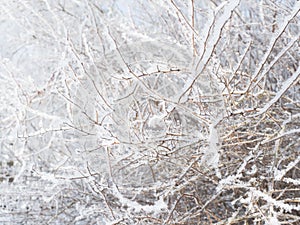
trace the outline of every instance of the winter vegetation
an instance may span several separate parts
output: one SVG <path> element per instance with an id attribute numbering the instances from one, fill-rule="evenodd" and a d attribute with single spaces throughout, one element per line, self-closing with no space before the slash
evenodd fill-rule
<path id="1" fill-rule="evenodd" d="M 100 225 L 155 224 L 159 225 L 224 224 L 238 225 L 247 224 L 263 225 L 300 224 L 300 56 L 299 52 L 300 22 L 300 2 L 295 0 L 154 0 L 119 1 L 107 0 L 34 0 L 20 1 L 2 0 L 0 8 L 0 224 L 96 224 Z"/>

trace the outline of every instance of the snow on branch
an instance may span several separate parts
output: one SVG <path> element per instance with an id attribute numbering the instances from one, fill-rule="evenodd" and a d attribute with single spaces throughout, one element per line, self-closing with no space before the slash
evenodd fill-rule
<path id="1" fill-rule="evenodd" d="M 281 25 L 280 28 L 275 34 L 272 38 L 269 43 L 270 43 L 268 47 L 267 45 L 267 50 L 264 55 L 262 59 L 260 60 L 259 65 L 258 65 L 250 83 L 246 91 L 247 93 L 251 87 L 255 87 L 259 82 L 263 76 L 264 75 L 266 74 L 269 69 L 264 70 L 259 78 L 258 76 L 262 69 L 265 65 L 276 43 L 287 27 L 291 21 L 291 20 L 295 18 L 299 12 L 300 8 L 300 2 L 298 1 L 295 5 L 293 10 L 291 13 L 285 20 Z M 292 40 L 289 45 L 286 46 L 278 56 L 282 55 L 282 54 L 290 48 L 290 44 L 294 44 L 294 40 Z M 275 58 L 270 65 L 271 67 L 278 59 L 279 58 Z M 294 37 L 298 39 L 297 36 L 299 37 L 299 34 Z M 256 82 L 253 81 L 257 80 L 256 81 Z"/>
<path id="2" fill-rule="evenodd" d="M 285 169 L 279 170 L 275 170 L 274 174 L 275 178 L 275 180 L 279 181 L 280 180 L 286 175 L 286 173 L 296 166 L 300 161 L 300 156 L 298 156 L 295 160 L 289 163 Z"/>
<path id="3" fill-rule="evenodd" d="M 230 18 L 235 8 L 239 5 L 240 1 L 241 0 L 234 0 L 227 2 L 227 4 L 221 4 L 222 9 L 223 9 L 223 13 L 219 16 L 218 14 L 221 9 L 218 7 L 216 11 L 215 19 L 213 23 L 208 31 L 207 39 L 205 40 L 204 49 L 204 50 L 199 59 L 195 67 L 195 77 L 187 82 L 184 88 L 184 89 L 183 93 L 182 91 L 179 97 L 178 102 L 180 102 L 183 97 L 194 84 L 201 75 L 203 71 L 212 57 L 211 57 L 214 51 L 216 46 L 220 40 L 222 31 L 225 25 Z"/>
<path id="4" fill-rule="evenodd" d="M 293 84 L 299 78 L 300 72 L 300 67 L 299 65 L 297 71 L 294 72 L 292 76 L 285 81 L 282 85 L 282 88 L 277 92 L 275 97 L 269 101 L 266 105 L 255 114 L 254 113 L 253 117 L 261 115 L 267 111 L 268 111 L 271 106 L 279 100 L 282 96 Z"/>

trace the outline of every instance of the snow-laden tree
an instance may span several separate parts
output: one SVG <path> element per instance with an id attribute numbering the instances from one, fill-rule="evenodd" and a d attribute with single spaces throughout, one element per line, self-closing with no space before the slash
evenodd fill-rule
<path id="1" fill-rule="evenodd" d="M 0 75 L 1 96 L 0 127 L 1 146 L 0 167 L 1 204 L 0 223 L 7 224 L 200 224 L 299 224 L 299 150 L 300 97 L 299 92 L 299 14 L 300 5 L 298 1 L 259 1 L 255 0 L 201 1 L 187 0 L 91 1 L 32 0 L 28 1 L 4 1 L 0 7 L 1 54 Z"/>

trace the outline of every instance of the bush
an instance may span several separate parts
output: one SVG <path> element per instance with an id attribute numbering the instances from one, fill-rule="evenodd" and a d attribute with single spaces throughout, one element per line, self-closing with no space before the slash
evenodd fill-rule
<path id="1" fill-rule="evenodd" d="M 0 30 L 7 31 L 0 40 L 4 44 L 1 50 L 1 101 L 4 106 L 1 110 L 1 171 L 0 184 L 2 189 L 0 222 L 4 224 L 36 223 L 59 224 L 231 224 L 299 224 L 299 116 L 299 2 L 293 1 L 199 1 L 128 1 L 123 4 L 119 1 L 45 1 L 33 0 L 19 3 L 8 1 L 2 4 Z"/>

